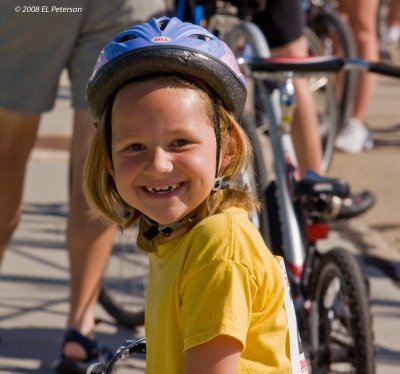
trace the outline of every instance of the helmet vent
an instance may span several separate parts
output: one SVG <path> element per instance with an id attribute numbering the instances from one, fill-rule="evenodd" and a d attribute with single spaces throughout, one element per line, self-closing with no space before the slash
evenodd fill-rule
<path id="1" fill-rule="evenodd" d="M 169 22 L 169 20 L 160 20 L 162 21 L 158 22 L 158 26 L 161 31 L 163 31 L 165 29 Z"/>
<path id="2" fill-rule="evenodd" d="M 192 38 L 198 39 L 200 40 L 207 41 L 211 40 L 211 37 L 207 36 L 208 35 L 198 34 L 193 34 L 189 36 Z"/>
<path id="3" fill-rule="evenodd" d="M 130 40 L 133 40 L 137 38 L 137 36 L 133 34 L 127 34 L 123 36 L 116 41 L 118 43 L 124 43 Z"/>

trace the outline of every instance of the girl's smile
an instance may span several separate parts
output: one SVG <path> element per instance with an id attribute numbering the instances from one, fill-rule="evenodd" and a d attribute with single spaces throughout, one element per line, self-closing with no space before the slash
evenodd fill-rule
<path id="1" fill-rule="evenodd" d="M 128 204 L 160 224 L 170 224 L 178 221 L 195 209 L 206 199 L 214 185 L 216 156 L 216 142 L 214 129 L 210 121 L 207 109 L 207 95 L 201 91 L 181 85 L 173 85 L 159 82 L 148 81 L 146 82 L 129 84 L 118 92 L 113 106 L 112 119 L 112 163 L 109 167 L 119 193 Z"/>
<path id="2" fill-rule="evenodd" d="M 178 190 L 183 184 L 184 183 L 177 183 L 179 184 L 165 185 L 167 186 L 157 187 L 144 187 L 146 191 L 147 191 L 152 194 L 164 196 L 166 195 L 169 196 Z"/>

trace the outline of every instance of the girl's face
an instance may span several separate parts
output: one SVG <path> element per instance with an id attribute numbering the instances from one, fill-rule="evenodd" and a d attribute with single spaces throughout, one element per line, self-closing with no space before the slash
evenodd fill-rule
<path id="1" fill-rule="evenodd" d="M 196 90 L 180 86 L 172 88 L 161 83 L 151 82 L 128 84 L 117 94 L 112 111 L 112 164 L 109 169 L 121 197 L 131 206 L 160 224 L 169 224 L 178 221 L 197 207 L 206 199 L 214 185 L 216 156 L 216 140 L 214 130 L 207 116 L 206 104 Z"/>

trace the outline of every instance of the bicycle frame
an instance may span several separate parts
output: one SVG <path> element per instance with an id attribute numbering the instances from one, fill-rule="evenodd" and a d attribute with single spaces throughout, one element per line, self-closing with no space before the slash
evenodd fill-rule
<path id="1" fill-rule="evenodd" d="M 282 222 L 283 237 L 285 249 L 285 255 L 290 263 L 288 271 L 293 273 L 293 278 L 299 280 L 302 265 L 306 257 L 304 247 L 304 237 L 298 228 L 298 221 L 293 207 L 292 188 L 290 184 L 298 180 L 297 169 L 297 162 L 289 132 L 290 132 L 291 113 L 293 112 L 295 101 L 294 97 L 293 80 L 294 74 L 326 72 L 336 72 L 346 68 L 364 70 L 394 77 L 400 77 L 400 67 L 379 62 L 375 63 L 359 59 L 344 59 L 332 56 L 325 57 L 314 57 L 301 59 L 295 58 L 255 58 L 247 60 L 243 57 L 239 61 L 248 77 L 254 79 L 265 107 L 269 122 L 269 134 L 273 148 L 274 162 L 274 167 L 277 179 L 278 191 L 279 215 Z M 263 83 L 268 78 L 278 79 L 283 115 L 278 119 L 279 110 L 273 102 L 272 97 L 273 90 Z"/>
<path id="2" fill-rule="evenodd" d="M 276 177 L 276 183 L 278 187 L 277 194 L 282 233 L 284 252 L 288 270 L 289 277 L 293 280 L 295 284 L 299 284 L 301 277 L 303 264 L 305 260 L 305 255 L 304 240 L 300 230 L 288 184 L 293 179 L 297 178 L 297 161 L 289 131 L 295 103 L 293 82 L 291 74 L 289 72 L 279 88 L 280 92 L 282 114 L 280 122 L 277 116 L 277 110 L 271 98 L 273 92 L 266 87 L 261 80 L 256 80 L 257 87 L 261 98 L 265 106 L 265 110 L 268 115 L 269 125 L 269 133 L 273 150 L 274 158 L 274 166 Z M 288 167 L 290 162 L 291 168 Z"/>

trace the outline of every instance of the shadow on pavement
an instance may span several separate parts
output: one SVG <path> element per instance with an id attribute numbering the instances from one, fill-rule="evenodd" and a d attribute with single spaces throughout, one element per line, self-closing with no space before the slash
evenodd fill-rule
<path id="1" fill-rule="evenodd" d="M 400 351 L 398 350 L 391 350 L 381 346 L 377 346 L 376 349 L 377 357 L 378 355 L 377 361 L 383 363 L 387 363 L 399 365 L 400 363 Z"/>
<path id="2" fill-rule="evenodd" d="M 57 328 L 27 328 L 1 329 L 1 344 L 0 351 L 1 355 L 0 366 L 0 373 L 38 373 L 45 374 L 50 373 L 54 374 L 54 367 L 60 356 L 60 351 L 65 330 Z M 98 332 L 97 336 L 100 341 L 114 350 L 126 339 L 132 336 L 132 332 L 126 329 L 121 328 L 115 333 L 106 333 Z M 137 366 L 134 362 L 130 362 L 125 366 L 133 368 Z M 29 362 L 25 366 L 24 362 Z"/>
<path id="3" fill-rule="evenodd" d="M 395 124 L 390 126 L 372 129 L 370 131 L 372 139 L 374 143 L 374 149 L 382 148 L 387 147 L 396 147 L 400 146 L 400 124 Z"/>

